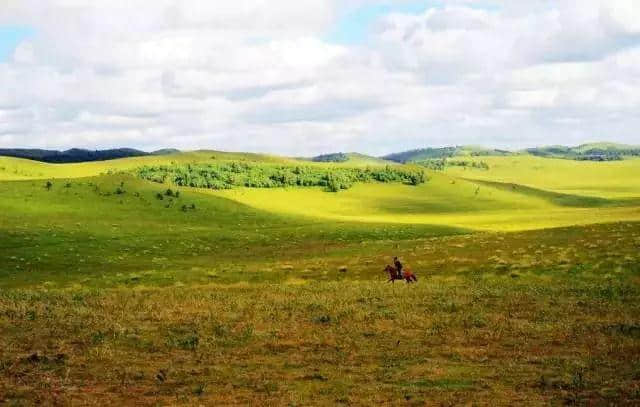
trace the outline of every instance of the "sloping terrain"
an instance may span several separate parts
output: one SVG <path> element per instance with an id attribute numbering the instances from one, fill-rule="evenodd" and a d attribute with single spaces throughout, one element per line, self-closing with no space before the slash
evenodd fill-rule
<path id="1" fill-rule="evenodd" d="M 637 200 L 640 196 L 640 177 L 635 176 L 640 170 L 640 160 L 599 163 L 549 159 L 522 155 L 503 157 L 468 157 L 488 164 L 488 169 L 465 167 L 447 167 L 446 171 L 427 171 L 428 182 L 417 187 L 395 183 L 383 184 L 357 184 L 348 190 L 330 194 L 322 188 L 236 188 L 229 190 L 198 190 L 201 195 L 222 197 L 247 206 L 282 216 L 289 216 L 328 220 L 367 223 L 438 225 L 469 229 L 490 230 L 521 230 L 635 219 L 639 218 Z M 370 161 L 367 157 L 351 156 L 347 162 L 331 163 L 315 163 L 267 155 L 199 151 L 165 156 L 140 157 L 101 162 L 55 165 L 11 158 L 0 158 L 0 179 L 15 180 L 36 179 L 41 181 L 132 172 L 143 165 L 237 162 L 293 166 L 306 165 L 320 168 L 382 166 L 388 165 L 383 161 Z M 164 188 L 161 184 L 149 183 L 149 187 Z"/>
<path id="2" fill-rule="evenodd" d="M 160 156 L 150 156 L 77 164 L 49 164 L 14 158 L 0 159 L 0 404 L 15 405 L 131 405 L 443 405 L 464 404 L 519 405 L 635 405 L 640 403 L 640 328 L 638 321 L 640 298 L 640 216 L 637 160 L 600 163 L 518 156 L 464 158 L 485 161 L 488 166 L 446 167 L 444 171 L 425 170 L 428 182 L 414 186 L 397 182 L 355 182 L 349 189 L 331 193 L 322 187 L 244 188 L 229 181 L 229 190 L 199 189 L 143 180 L 135 170 L 144 165 L 192 166 L 195 172 L 224 163 L 237 170 L 251 166 L 311 167 L 319 172 L 374 166 L 384 174 L 389 164 L 355 156 L 342 163 L 319 163 L 265 155 L 201 151 Z M 388 283 L 383 268 L 397 256 L 418 275 L 418 284 Z M 416 171 L 421 167 L 397 164 L 392 168 Z"/>
<path id="3" fill-rule="evenodd" d="M 631 158 L 623 161 L 605 162 L 594 162 L 553 159 L 529 156 L 518 156 L 516 157 L 478 157 L 470 159 L 478 161 L 483 161 L 489 165 L 489 170 L 476 169 L 461 167 L 447 167 L 446 174 L 457 177 L 522 185 L 538 189 L 573 195 L 579 195 L 614 199 L 635 198 L 640 197 L 640 163 L 640 159 Z"/>
<path id="4" fill-rule="evenodd" d="M 144 165 L 156 165 L 176 163 L 180 164 L 197 163 L 210 163 L 222 161 L 257 162 L 284 163 L 294 163 L 299 161 L 292 159 L 261 154 L 224 152 L 209 150 L 194 151 L 164 155 L 151 155 L 103 161 L 62 164 L 55 165 L 24 159 L 0 156 L 0 180 L 36 179 L 59 178 L 79 178 L 123 171 L 129 171 Z"/>
<path id="5" fill-rule="evenodd" d="M 250 207 L 239 202 L 188 188 L 168 190 L 169 186 L 144 181 L 127 174 L 118 174 L 84 178 L 55 179 L 48 184 L 41 180 L 0 182 L 0 211 L 3 215 L 0 219 L 0 253 L 4 254 L 0 274 L 0 287 L 35 283 L 92 279 L 95 284 L 108 286 L 118 280 L 127 281 L 129 273 L 143 272 L 154 269 L 166 271 L 170 275 L 187 272 L 193 268 L 201 271 L 184 274 L 180 279 L 202 278 L 205 270 L 230 267 L 237 261 L 260 264 L 288 257 L 314 255 L 316 249 L 333 246 L 337 242 L 372 241 L 458 234 L 464 229 L 446 226 L 345 222 L 295 214 L 279 214 Z M 147 280 L 158 282 L 167 277 L 161 272 L 156 280 L 153 273 Z M 251 260 L 246 257 L 247 249 L 252 251 Z M 267 274 L 257 279 L 271 279 Z"/>

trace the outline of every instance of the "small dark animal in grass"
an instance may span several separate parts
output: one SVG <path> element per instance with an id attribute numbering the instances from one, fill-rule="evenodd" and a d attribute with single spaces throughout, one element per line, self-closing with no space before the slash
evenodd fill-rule
<path id="1" fill-rule="evenodd" d="M 397 280 L 404 280 L 408 283 L 417 282 L 417 278 L 415 274 L 406 266 L 403 271 L 399 272 L 396 268 L 390 265 L 387 265 L 384 270 L 386 272 L 389 274 L 389 278 L 388 282 L 394 282 Z"/>

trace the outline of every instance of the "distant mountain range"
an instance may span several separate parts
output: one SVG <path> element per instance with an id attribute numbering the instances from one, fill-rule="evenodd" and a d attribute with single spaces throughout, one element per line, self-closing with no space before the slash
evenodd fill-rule
<path id="1" fill-rule="evenodd" d="M 626 156 L 640 156 L 640 146 L 611 143 L 591 143 L 572 147 L 559 145 L 538 147 L 515 151 L 487 148 L 479 146 L 460 146 L 417 149 L 395 153 L 380 157 L 374 157 L 356 153 L 333 153 L 320 155 L 306 159 L 317 162 L 352 162 L 364 165 L 370 163 L 380 164 L 385 160 L 400 163 L 422 162 L 462 156 L 503 156 L 519 154 L 529 154 L 541 157 L 601 161 L 619 160 Z M 91 150 L 74 148 L 64 151 L 36 149 L 0 149 L 0 156 L 16 157 L 51 163 L 67 163 L 112 160 L 120 158 L 156 155 L 166 155 L 180 153 L 177 149 L 163 149 L 150 152 L 129 148 L 123 148 L 100 150 Z"/>
<path id="2" fill-rule="evenodd" d="M 506 150 L 492 149 L 476 146 L 456 146 L 454 147 L 430 148 L 425 148 L 390 154 L 382 157 L 383 159 L 401 163 L 413 162 L 426 160 L 447 158 L 457 156 L 483 156 L 510 155 L 515 153 Z"/>
<path id="3" fill-rule="evenodd" d="M 338 153 L 323 154 L 310 158 L 303 158 L 301 159 L 317 162 L 329 162 L 336 163 L 349 162 L 349 164 L 355 164 L 360 166 L 367 165 L 378 165 L 388 163 L 388 160 L 381 158 L 371 156 L 353 152 L 347 153 L 340 152 Z"/>
<path id="4" fill-rule="evenodd" d="M 640 146 L 636 146 L 612 143 L 592 143 L 580 145 L 576 147 L 556 146 L 552 146 L 533 148 L 525 150 L 530 154 L 543 157 L 562 158 L 581 160 L 587 160 L 604 161 L 619 160 L 626 156 L 640 156 Z"/>
<path id="5" fill-rule="evenodd" d="M 390 154 L 382 157 L 384 159 L 401 163 L 416 162 L 461 156 L 500 156 L 520 154 L 529 154 L 542 157 L 600 161 L 620 160 L 625 156 L 640 156 L 640 146 L 611 143 L 589 143 L 574 147 L 562 146 L 546 146 L 517 151 L 512 151 L 472 146 L 462 146 L 435 148 L 425 148 Z"/>
<path id="6" fill-rule="evenodd" d="M 164 149 L 151 152 L 145 152 L 140 150 L 128 148 L 123 148 L 100 150 L 91 150 L 74 148 L 65 151 L 36 149 L 0 149 L 0 156 L 6 156 L 29 159 L 39 161 L 51 163 L 69 163 L 80 162 L 101 161 L 121 158 L 154 155 L 163 155 L 176 153 L 180 150 L 172 149 Z"/>

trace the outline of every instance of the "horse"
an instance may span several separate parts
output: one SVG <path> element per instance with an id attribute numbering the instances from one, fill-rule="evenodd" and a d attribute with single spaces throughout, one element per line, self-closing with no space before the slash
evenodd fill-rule
<path id="1" fill-rule="evenodd" d="M 389 274 L 389 278 L 388 282 L 394 283 L 396 279 L 397 280 L 404 280 L 408 283 L 417 282 L 417 277 L 409 268 L 405 268 L 405 270 L 401 273 L 394 267 L 390 265 L 387 265 L 384 270 L 386 272 Z"/>

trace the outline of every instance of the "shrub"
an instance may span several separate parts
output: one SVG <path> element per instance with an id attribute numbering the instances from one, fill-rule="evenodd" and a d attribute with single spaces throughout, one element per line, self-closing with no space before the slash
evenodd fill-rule
<path id="1" fill-rule="evenodd" d="M 205 393 L 206 385 L 204 384 L 199 384 L 193 388 L 193 394 L 197 396 L 201 396 Z"/>
<path id="2" fill-rule="evenodd" d="M 196 333 L 190 334 L 176 334 L 174 333 L 169 335 L 166 342 L 168 346 L 174 347 L 186 350 L 194 350 L 198 347 L 199 343 L 199 338 Z"/>
<path id="3" fill-rule="evenodd" d="M 429 159 L 415 162 L 415 164 L 417 164 L 424 167 L 429 169 L 438 171 L 442 171 L 445 169 L 446 163 L 446 158 L 443 158 L 439 159 Z"/>
<path id="4" fill-rule="evenodd" d="M 327 190 L 330 192 L 337 192 L 341 189 L 339 183 L 336 179 L 336 178 L 330 175 L 329 175 L 327 183 Z"/>
<path id="5" fill-rule="evenodd" d="M 409 178 L 409 183 L 412 185 L 416 186 L 421 184 L 425 182 L 425 175 L 423 171 L 421 171 L 410 175 Z"/>

